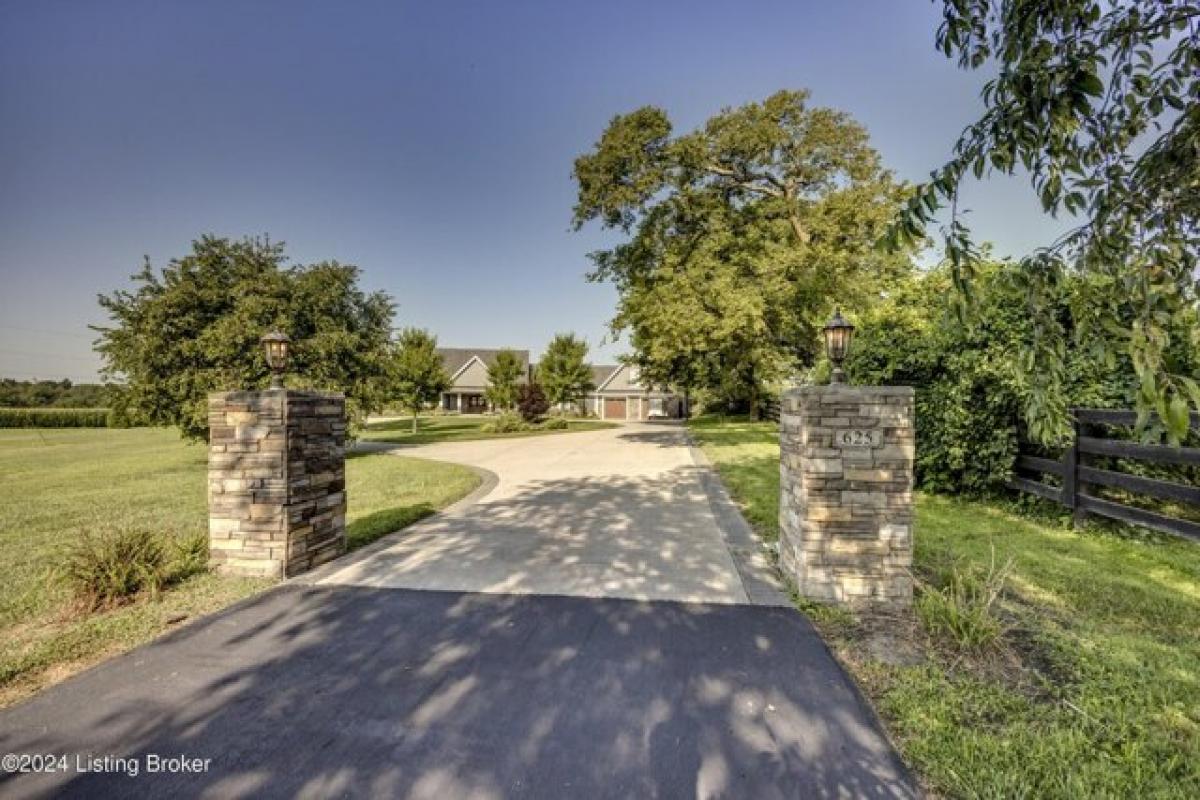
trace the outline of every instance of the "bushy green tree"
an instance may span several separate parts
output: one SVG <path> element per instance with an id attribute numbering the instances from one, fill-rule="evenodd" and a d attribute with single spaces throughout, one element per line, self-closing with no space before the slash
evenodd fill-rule
<path id="1" fill-rule="evenodd" d="M 516 404 L 518 387 L 524 368 L 520 357 L 515 351 L 508 349 L 498 351 L 491 365 L 487 367 L 488 386 L 484 394 L 493 407 L 502 410 L 511 410 Z"/>
<path id="2" fill-rule="evenodd" d="M 547 400 L 554 406 L 577 404 L 594 387 L 590 365 L 586 361 L 588 347 L 586 342 L 572 333 L 559 334 L 552 339 L 538 365 L 538 379 L 544 389 Z"/>
<path id="3" fill-rule="evenodd" d="M 977 324 L 968 328 L 956 322 L 945 299 L 952 286 L 947 270 L 941 269 L 896 289 L 883 303 L 861 315 L 847 367 L 851 382 L 875 385 L 910 385 L 916 387 L 917 441 L 916 469 L 919 485 L 930 490 L 980 492 L 991 489 L 1007 478 L 1017 452 L 1020 403 L 1023 395 L 1019 379 L 1015 347 L 1023 334 L 1024 321 L 1019 304 L 1005 303 L 998 292 L 989 296 L 995 302 L 980 310 Z"/>
<path id="4" fill-rule="evenodd" d="M 685 388 L 704 387 L 755 407 L 763 389 L 797 367 L 811 364 L 818 351 L 818 330 L 837 303 L 852 309 L 863 308 L 911 265 L 907 255 L 880 253 L 874 246 L 900 206 L 906 191 L 882 165 L 863 128 L 841 111 L 808 106 L 808 93 L 783 91 L 763 101 L 721 111 L 698 130 L 675 137 L 665 111 L 649 106 L 614 118 L 593 149 L 575 161 L 578 200 L 573 213 L 576 229 L 593 220 L 628 234 L 625 242 L 593 254 L 592 280 L 613 282 L 620 297 L 613 332 L 629 332 L 634 362 L 651 381 Z"/>
<path id="5" fill-rule="evenodd" d="M 412 432 L 417 433 L 419 412 L 430 404 L 436 402 L 451 385 L 451 380 L 437 351 L 437 339 L 427 331 L 415 328 L 406 328 L 399 336 L 391 364 L 392 372 L 391 395 L 398 400 L 401 406 L 412 412 Z"/>
<path id="6" fill-rule="evenodd" d="M 984 114 L 963 132 L 950 159 L 914 195 L 892 234 L 894 243 L 918 242 L 946 205 L 951 214 L 942 234 L 958 298 L 969 299 L 979 253 L 960 215 L 956 197 L 962 181 L 994 173 L 1027 173 L 1044 209 L 1053 216 L 1065 212 L 1075 224 L 1065 235 L 1023 259 L 1015 272 L 1032 326 L 1024 360 L 1031 390 L 1025 412 L 1033 436 L 1047 443 L 1065 436 L 1066 365 L 1074 350 L 1084 345 L 1100 359 L 1119 353 L 1136 376 L 1138 410 L 1154 410 L 1166 421 L 1171 440 L 1178 441 L 1188 429 L 1188 403 L 1200 410 L 1200 383 L 1178 369 L 1170 355 L 1182 346 L 1200 350 L 1200 328 L 1194 326 L 1200 246 L 1200 5 L 1192 0 L 1057 0 L 943 0 L 944 18 L 937 35 L 937 47 L 965 68 L 995 72 L 983 87 Z M 1083 275 L 1071 295 L 1073 328 L 1065 327 L 1054 305 L 1064 283 Z M 1121 306 L 1133 300 L 1133 314 L 1124 314 Z"/>
<path id="7" fill-rule="evenodd" d="M 879 385 L 910 385 L 916 387 L 917 441 L 916 471 L 920 485 L 931 490 L 980 493 L 999 487 L 1011 472 L 1021 436 L 1030 434 L 1023 415 L 1030 404 L 1039 402 L 1025 359 L 1034 324 L 1024 303 L 1019 263 L 994 261 L 984 254 L 976 273 L 977 299 L 973 313 L 964 322 L 954 313 L 952 272 L 948 264 L 900 285 L 884 301 L 857 317 L 858 328 L 847 365 L 852 382 Z M 1066 353 L 1062 375 L 1061 407 L 1043 413 L 1066 415 L 1069 407 L 1131 408 L 1141 387 L 1125 355 L 1115 354 L 1099 359 L 1084 347 Z M 1076 294 L 1093 291 L 1086 276 L 1072 276 L 1051 299 L 1051 310 L 1069 332 L 1079 325 L 1073 315 Z M 1168 356 L 1180 372 L 1200 378 L 1200 354 L 1182 345 L 1176 330 L 1176 344 Z M 1137 314 L 1135 297 L 1118 305 L 1118 324 Z M 1147 435 L 1164 435 L 1164 427 L 1149 425 Z"/>
<path id="8" fill-rule="evenodd" d="M 259 338 L 270 329 L 280 329 L 293 339 L 288 384 L 345 392 L 352 420 L 380 407 L 386 387 L 393 302 L 383 292 L 365 293 L 358 286 L 358 268 L 330 261 L 311 265 L 287 266 L 283 244 L 251 239 L 236 241 L 207 235 L 193 242 L 191 252 L 157 271 L 147 262 L 133 278 L 134 288 L 99 296 L 100 304 L 112 320 L 108 326 L 98 326 L 97 350 L 105 361 L 104 377 L 120 382 L 113 405 L 122 412 L 153 424 L 176 425 L 187 438 L 206 438 L 208 392 L 263 387 L 270 381 Z"/>

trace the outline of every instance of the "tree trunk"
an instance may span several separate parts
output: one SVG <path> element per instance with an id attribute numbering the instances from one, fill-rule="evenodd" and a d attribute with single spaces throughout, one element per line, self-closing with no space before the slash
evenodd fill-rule
<path id="1" fill-rule="evenodd" d="M 418 411 L 414 409 L 412 419 L 412 433 L 415 434 L 418 432 Z"/>
<path id="2" fill-rule="evenodd" d="M 799 243 L 802 244 L 808 244 L 811 239 L 811 235 L 804 227 L 798 216 L 793 213 L 789 215 L 789 221 Z"/>

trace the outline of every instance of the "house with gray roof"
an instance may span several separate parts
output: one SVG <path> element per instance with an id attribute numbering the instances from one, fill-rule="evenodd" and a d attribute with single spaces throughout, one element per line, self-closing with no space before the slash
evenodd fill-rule
<path id="1" fill-rule="evenodd" d="M 636 366 L 622 365 L 591 365 L 593 389 L 582 400 L 581 409 L 602 419 L 615 420 L 645 420 L 659 418 L 681 418 L 684 414 L 683 399 L 672 392 L 645 386 L 639 381 Z M 499 349 L 481 348 L 438 348 L 452 385 L 442 396 L 441 408 L 446 411 L 472 414 L 490 411 L 485 393 L 488 387 L 487 370 L 494 362 Z M 514 350 L 523 365 L 526 378 L 537 367 L 529 361 L 529 350 Z"/>
<path id="2" fill-rule="evenodd" d="M 490 409 L 485 394 L 488 387 L 488 370 L 494 363 L 500 349 L 473 348 L 439 348 L 438 352 L 442 359 L 444 367 L 451 380 L 451 386 L 442 396 L 442 410 L 466 413 L 484 413 Z M 522 364 L 524 375 L 528 375 L 530 368 L 529 351 L 512 349 Z"/>
<path id="3" fill-rule="evenodd" d="M 681 418 L 684 414 L 684 406 L 682 398 L 672 392 L 646 385 L 639 378 L 637 368 L 627 364 L 614 365 L 592 365 L 592 378 L 594 389 L 585 396 L 583 403 L 584 409 L 602 419 L 613 420 L 639 420 Z"/>

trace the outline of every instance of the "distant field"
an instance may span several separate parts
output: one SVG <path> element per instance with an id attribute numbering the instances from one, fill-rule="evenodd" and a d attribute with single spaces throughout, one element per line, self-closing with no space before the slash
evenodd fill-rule
<path id="1" fill-rule="evenodd" d="M 418 432 L 413 435 L 411 417 L 391 419 L 369 423 L 360 437 L 367 441 L 380 441 L 401 444 L 424 444 L 447 441 L 461 441 L 482 439 L 507 438 L 560 434 L 614 427 L 615 423 L 591 419 L 568 419 L 568 428 L 564 430 L 549 430 L 539 429 L 506 433 L 490 433 L 482 430 L 482 426 L 496 418 L 494 416 L 474 415 L 448 415 L 444 416 L 424 416 L 419 418 Z"/>
<path id="2" fill-rule="evenodd" d="M 211 612 L 271 585 L 270 581 L 201 574 L 188 579 L 165 593 L 160 602 L 140 602 L 109 612 L 80 617 L 64 615 L 67 596 L 53 574 L 64 546 L 81 531 L 138 526 L 179 536 L 206 531 L 206 448 L 184 443 L 173 429 L 142 428 L 138 429 L 0 429 L 0 619 L 0 706 L 100 659 L 152 638 L 167 628 L 169 619 Z M 348 459 L 348 540 L 353 548 L 402 527 L 465 495 L 479 483 L 476 474 L 461 466 L 386 455 L 360 455 Z"/>

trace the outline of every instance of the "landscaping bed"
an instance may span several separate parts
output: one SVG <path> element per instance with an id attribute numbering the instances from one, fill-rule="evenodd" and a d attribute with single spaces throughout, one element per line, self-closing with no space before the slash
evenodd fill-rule
<path id="1" fill-rule="evenodd" d="M 972 797 L 1196 797 L 1200 786 L 1200 546 L 1183 540 L 1136 532 L 1068 528 L 1064 515 L 1036 519 L 996 505 L 917 493 L 914 568 L 920 587 L 915 612 L 887 619 L 800 603 L 879 711 L 902 754 L 935 794 Z M 766 541 L 778 538 L 778 430 L 776 424 L 708 417 L 692 421 L 690 429 L 753 525 Z M 946 603 L 948 597 L 977 597 L 1002 584 L 987 577 L 1006 570 L 1008 575 L 994 604 L 976 618 L 955 617 L 955 610 L 979 611 L 980 603 Z M 994 625 L 996 638 L 983 635 Z"/>
<path id="2" fill-rule="evenodd" d="M 274 584 L 269 580 L 220 576 L 207 572 L 175 572 L 156 600 L 144 596 L 110 609 L 88 613 L 78 607 L 60 573 L 72 544 L 85 534 L 101 537 L 116 531 L 150 531 L 166 546 L 194 541 L 207 531 L 205 447 L 184 443 L 173 429 L 142 428 L 138 429 L 0 430 L 0 587 L 0 705 L 6 705 L 110 655 L 127 650 L 188 619 L 215 611 Z M 347 462 L 347 539 L 351 549 L 400 528 L 459 499 L 478 485 L 477 474 L 461 466 L 381 454 L 352 456 Z"/>

